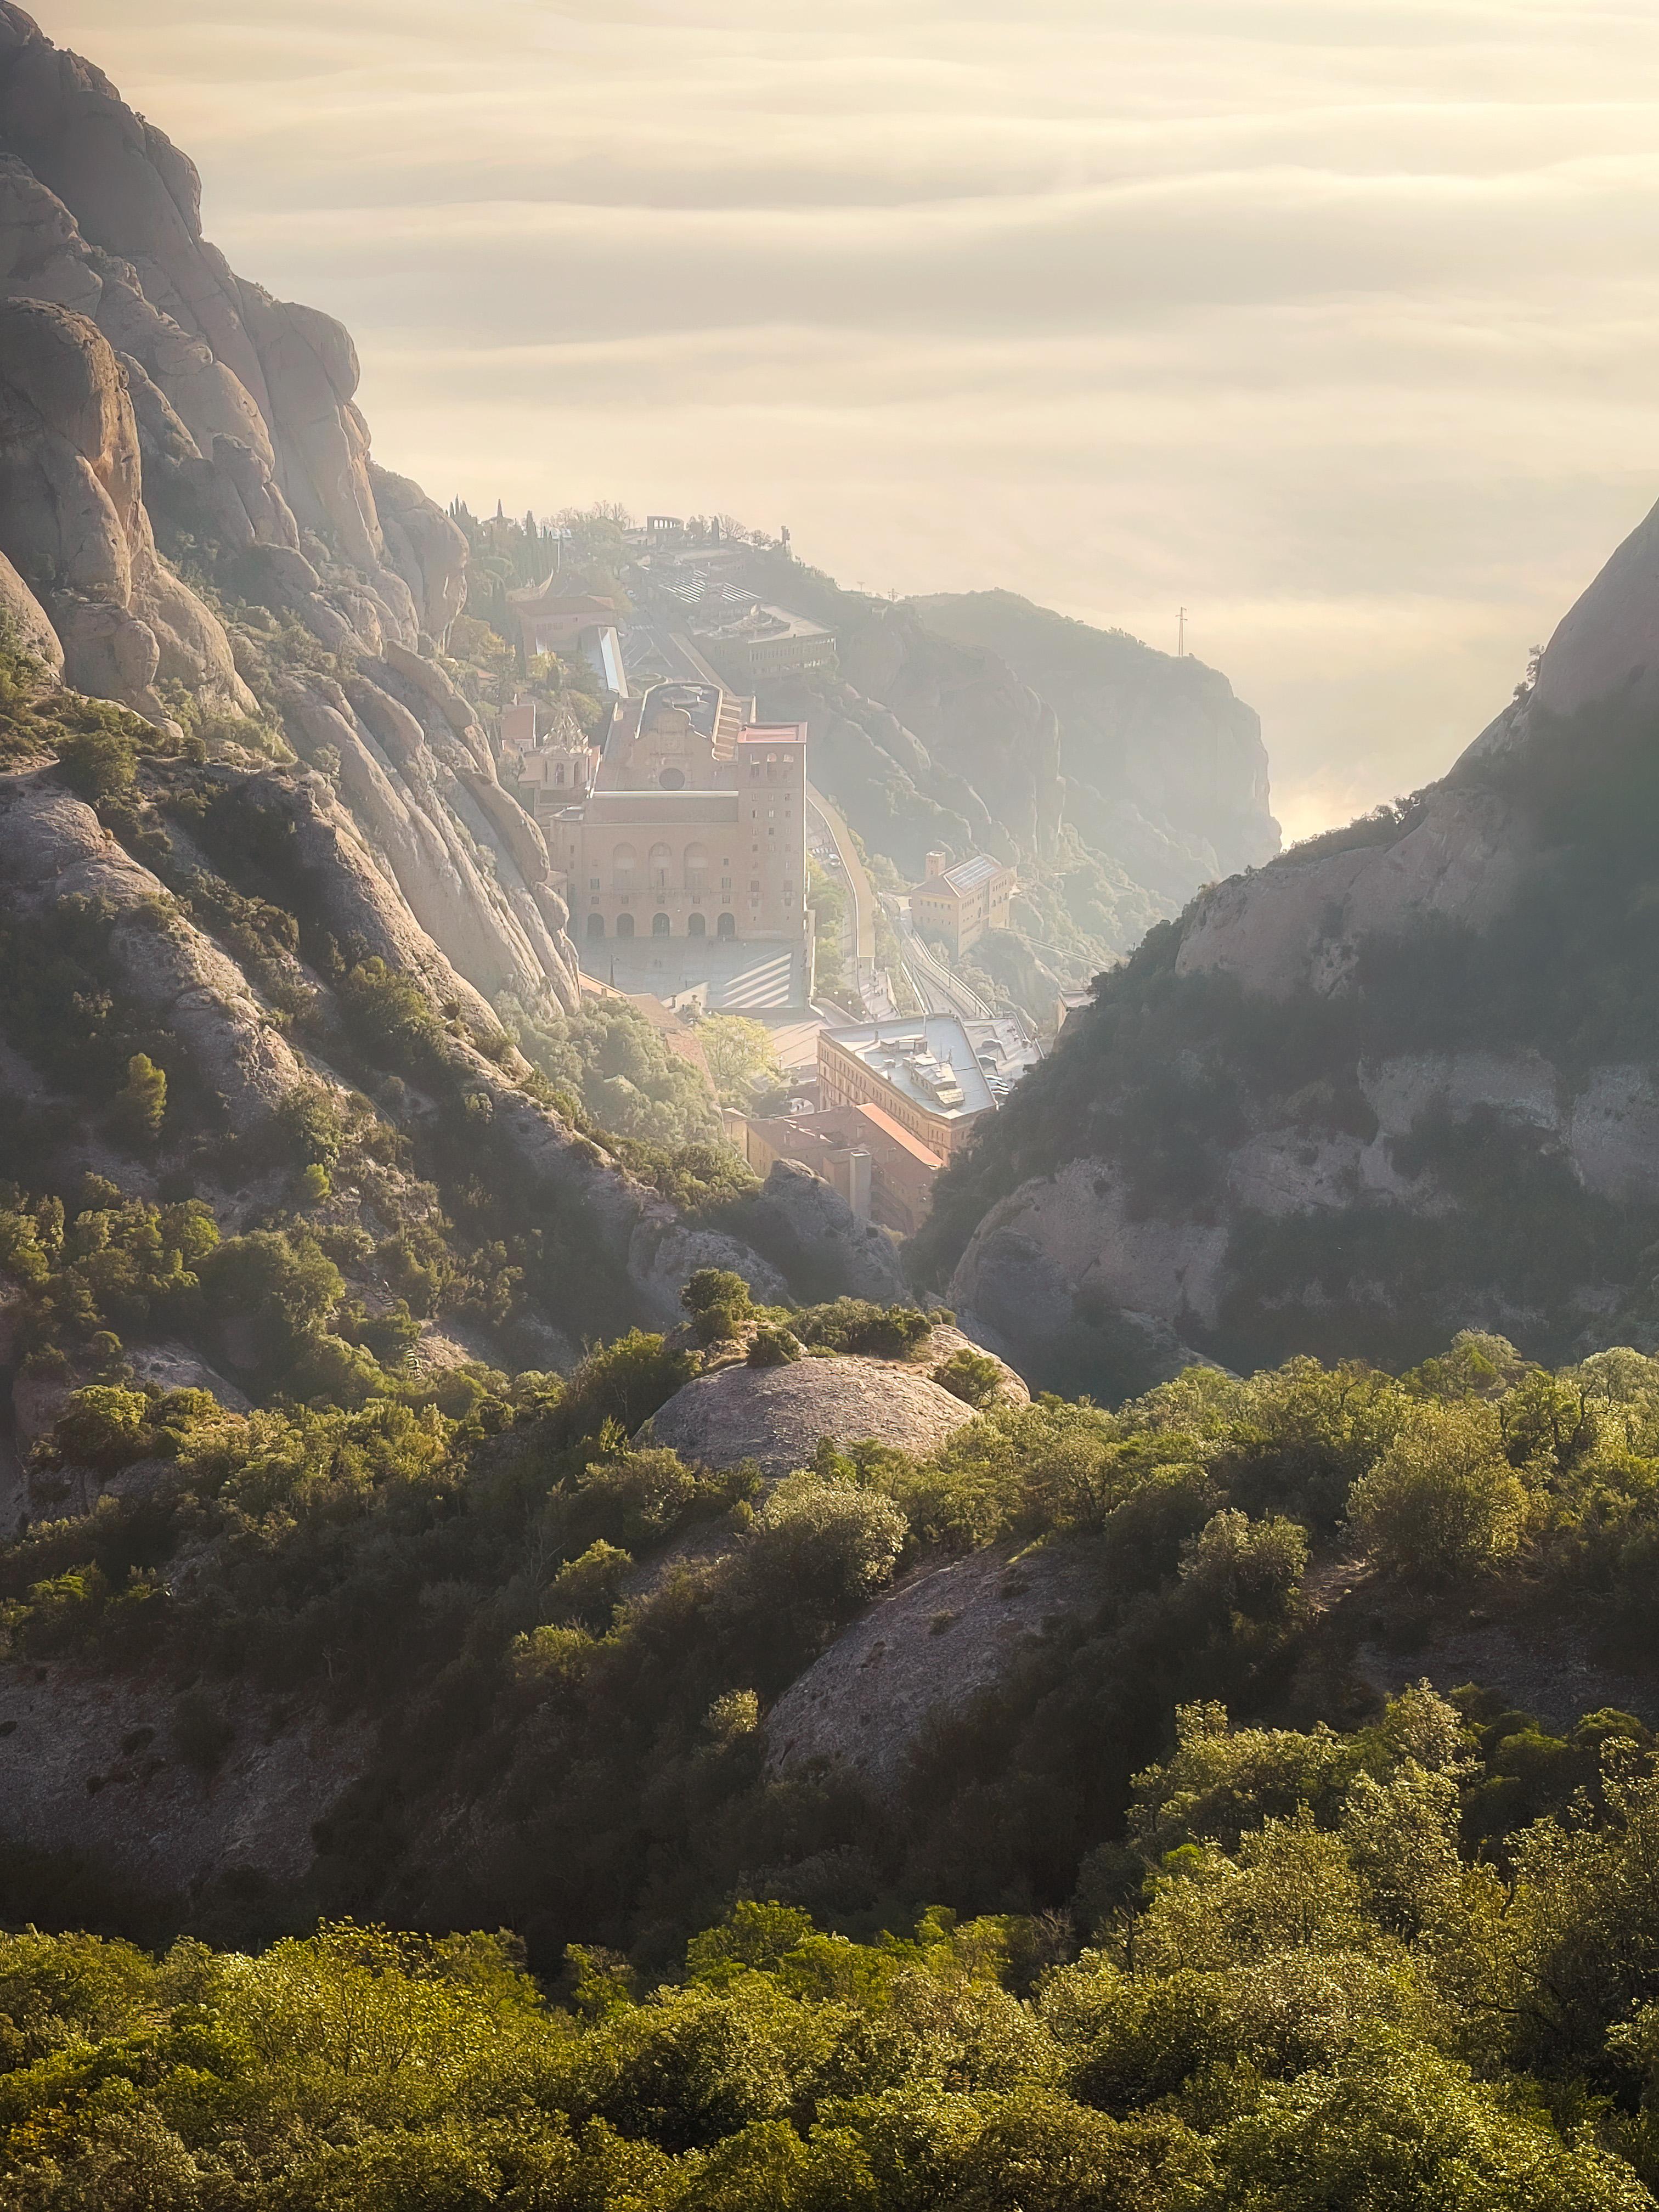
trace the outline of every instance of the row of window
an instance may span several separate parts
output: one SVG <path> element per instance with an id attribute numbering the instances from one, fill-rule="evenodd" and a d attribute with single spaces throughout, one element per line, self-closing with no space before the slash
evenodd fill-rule
<path id="1" fill-rule="evenodd" d="M 715 935 L 721 939 L 731 939 L 736 935 L 736 917 L 730 910 L 722 912 L 717 916 Z M 606 933 L 604 914 L 591 911 L 586 920 L 586 935 L 590 939 L 603 939 Z M 614 933 L 618 939 L 633 939 L 636 934 L 634 915 L 625 912 L 617 917 Z M 688 917 L 685 934 L 690 938 L 704 938 L 708 933 L 706 915 L 696 911 Z M 651 936 L 667 937 L 672 933 L 669 915 L 659 911 L 652 918 Z"/>

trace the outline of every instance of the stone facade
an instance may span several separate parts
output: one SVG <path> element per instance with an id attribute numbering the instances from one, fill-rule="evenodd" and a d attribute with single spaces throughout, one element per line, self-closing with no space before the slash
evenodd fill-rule
<path id="1" fill-rule="evenodd" d="M 713 685 L 663 683 L 646 694 L 634 714 L 617 722 L 603 757 L 592 751 L 574 725 L 554 731 L 517 756 L 516 775 L 565 884 L 573 933 L 581 945 L 640 937 L 782 940 L 804 947 L 809 936 L 805 893 L 805 729 L 804 725 L 745 725 L 731 738 L 721 693 Z"/>

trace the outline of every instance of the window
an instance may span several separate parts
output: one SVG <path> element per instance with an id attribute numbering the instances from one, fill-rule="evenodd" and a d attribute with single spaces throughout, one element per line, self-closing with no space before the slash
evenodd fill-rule
<path id="1" fill-rule="evenodd" d="M 687 890 L 699 895 L 706 889 L 708 864 L 708 848 L 700 843 L 692 843 L 686 847 L 684 855 L 684 880 Z"/>
<path id="2" fill-rule="evenodd" d="M 684 788 L 686 781 L 684 773 L 678 768 L 665 767 L 660 773 L 658 779 L 660 788 L 677 790 Z"/>
<path id="3" fill-rule="evenodd" d="M 655 890 L 666 889 L 668 872 L 672 859 L 672 849 L 666 842 L 659 842 L 651 847 L 648 862 L 650 884 Z"/>
<path id="4" fill-rule="evenodd" d="M 612 854 L 613 885 L 617 891 L 629 891 L 633 889 L 637 855 L 631 844 L 625 843 L 616 846 Z"/>
<path id="5" fill-rule="evenodd" d="M 761 889 L 761 883 L 759 879 L 750 879 L 750 889 L 751 893 L 758 893 Z"/>
<path id="6" fill-rule="evenodd" d="M 598 875 L 590 877 L 590 890 L 598 891 L 601 887 L 601 879 Z"/>

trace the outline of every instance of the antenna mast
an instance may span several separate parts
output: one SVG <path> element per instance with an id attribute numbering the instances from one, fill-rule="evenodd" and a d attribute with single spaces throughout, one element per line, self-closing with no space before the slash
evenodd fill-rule
<path id="1" fill-rule="evenodd" d="M 1179 610 L 1178 628 L 1177 658 L 1186 657 L 1185 635 L 1188 611 L 1183 605 Z"/>

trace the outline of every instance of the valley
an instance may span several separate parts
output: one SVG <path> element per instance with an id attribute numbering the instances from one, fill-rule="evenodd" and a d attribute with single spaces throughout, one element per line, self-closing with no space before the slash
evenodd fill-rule
<path id="1" fill-rule="evenodd" d="M 1659 2191 L 1659 1626 L 1658 523 L 1642 525 L 1571 609 L 1514 699 L 1423 791 L 1282 853 L 1259 720 L 1218 672 L 994 589 L 890 599 L 841 587 L 778 535 L 715 516 L 473 514 L 381 465 L 343 325 L 236 274 L 204 234 L 191 162 L 95 70 L 0 0 L 0 2196 L 33 2212 L 483 2212 L 1638 2211 Z"/>

